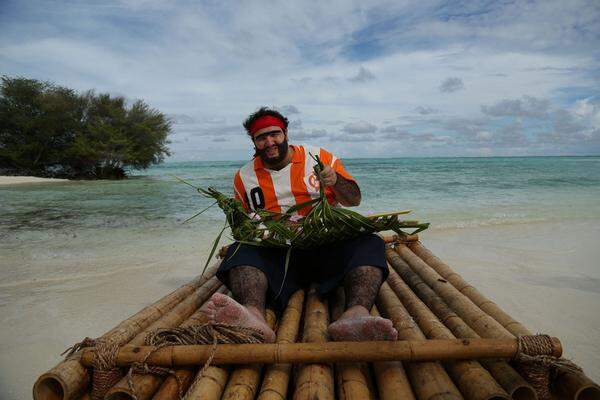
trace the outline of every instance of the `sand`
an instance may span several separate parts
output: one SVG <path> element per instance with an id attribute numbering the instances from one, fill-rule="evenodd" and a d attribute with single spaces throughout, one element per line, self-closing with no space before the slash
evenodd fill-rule
<path id="1" fill-rule="evenodd" d="M 179 242 L 182 246 L 171 245 L 155 250 L 148 246 L 137 252 L 111 249 L 111 253 L 86 253 L 81 256 L 47 258 L 41 252 L 27 261 L 37 268 L 54 269 L 58 272 L 50 278 L 36 280 L 20 278 L 0 285 L 0 399 L 30 399 L 32 385 L 37 376 L 57 363 L 61 352 L 71 344 L 86 336 L 97 337 L 124 319 L 192 278 L 198 273 L 206 246 L 194 246 L 188 232 L 186 237 L 164 239 Z M 600 289 L 600 272 L 597 262 L 600 257 L 600 225 L 593 221 L 572 223 L 568 227 L 555 223 L 498 226 L 449 230 L 432 230 L 421 235 L 423 243 L 464 277 L 514 317 L 533 331 L 547 333 L 561 338 L 566 355 L 579 364 L 591 378 L 600 382 Z M 79 263 L 93 266 L 94 273 L 77 275 L 66 271 Z"/>
<path id="2" fill-rule="evenodd" d="M 44 183 L 61 183 L 68 182 L 68 179 L 46 178 L 37 177 L 29 176 L 0 176 L 0 186 L 13 185 L 31 184 Z"/>

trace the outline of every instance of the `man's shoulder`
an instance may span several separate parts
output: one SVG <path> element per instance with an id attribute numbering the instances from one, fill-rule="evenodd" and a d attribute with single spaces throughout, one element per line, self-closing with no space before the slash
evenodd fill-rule
<path id="1" fill-rule="evenodd" d="M 251 161 L 246 162 L 243 166 L 238 169 L 235 175 L 239 175 L 238 174 L 242 175 L 254 170 L 254 159 L 249 160 Z"/>
<path id="2" fill-rule="evenodd" d="M 318 155 L 322 152 L 327 152 L 325 153 L 333 154 L 328 150 L 321 146 L 302 144 L 293 144 L 292 146 L 303 149 L 304 154 L 308 155 L 309 154 Z"/>

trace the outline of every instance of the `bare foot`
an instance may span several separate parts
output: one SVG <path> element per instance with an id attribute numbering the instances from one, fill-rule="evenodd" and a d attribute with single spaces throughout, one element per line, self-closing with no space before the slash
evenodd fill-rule
<path id="1" fill-rule="evenodd" d="M 379 341 L 388 340 L 393 341 L 397 340 L 398 334 L 391 321 L 385 318 L 370 316 L 369 312 L 363 306 L 356 306 L 346 310 L 338 320 L 328 326 L 328 332 L 331 338 L 335 341 Z"/>
<path id="2" fill-rule="evenodd" d="M 263 315 L 256 309 L 252 307 L 247 308 L 240 304 L 230 297 L 220 293 L 216 293 L 202 306 L 201 310 L 210 322 L 221 323 L 253 328 L 260 330 L 263 334 L 266 342 L 270 343 L 274 342 L 276 337 L 274 331 L 267 325 Z"/>

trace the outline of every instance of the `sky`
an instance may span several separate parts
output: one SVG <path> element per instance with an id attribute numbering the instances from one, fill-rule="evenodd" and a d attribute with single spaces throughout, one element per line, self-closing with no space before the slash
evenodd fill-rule
<path id="1" fill-rule="evenodd" d="M 0 74 L 49 81 L 81 91 L 89 90 L 140 99 L 169 116 L 172 122 L 171 160 L 245 160 L 253 154 L 252 143 L 241 126 L 244 119 L 262 105 L 276 108 L 290 119 L 289 142 L 323 146 L 341 157 L 600 155 L 600 2 L 596 0 L 544 1 L 272 1 L 175 1 L 129 0 L 78 1 L 0 0 Z"/>

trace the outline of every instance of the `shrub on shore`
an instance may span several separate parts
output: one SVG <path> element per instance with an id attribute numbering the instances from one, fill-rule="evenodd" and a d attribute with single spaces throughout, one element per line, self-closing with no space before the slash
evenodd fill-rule
<path id="1" fill-rule="evenodd" d="M 144 169 L 161 162 L 170 154 L 167 147 L 171 124 L 164 114 L 150 107 L 143 100 L 138 100 L 129 105 L 124 97 L 92 92 L 78 93 L 71 89 L 32 79 L 3 77 L 0 83 L 0 171 L 12 175 L 24 175 L 92 179 L 122 179 L 130 169 Z"/>

